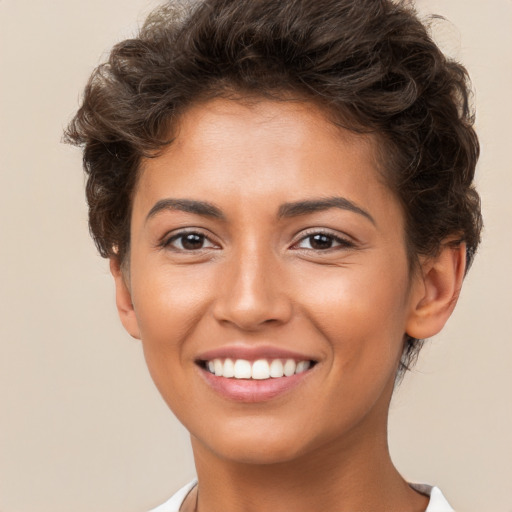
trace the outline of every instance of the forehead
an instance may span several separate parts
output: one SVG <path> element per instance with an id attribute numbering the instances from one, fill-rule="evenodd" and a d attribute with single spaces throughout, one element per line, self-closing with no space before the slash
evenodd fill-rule
<path id="1" fill-rule="evenodd" d="M 244 143 L 249 148 L 253 139 L 272 141 L 283 151 L 288 147 L 294 148 L 299 145 L 307 149 L 328 143 L 363 146 L 375 156 L 378 152 L 374 150 L 378 144 L 378 139 L 370 134 L 360 134 L 341 126 L 334 121 L 334 115 L 325 107 L 311 101 L 292 99 L 273 100 L 250 97 L 240 97 L 233 100 L 220 98 L 195 104 L 187 109 L 177 122 L 175 132 L 175 145 L 179 146 L 196 142 L 200 144 L 211 145 L 221 142 L 225 136 Z M 193 134 L 193 141 L 189 138 Z"/>
<path id="2" fill-rule="evenodd" d="M 302 185 L 315 190 L 320 189 L 325 177 L 341 179 L 350 177 L 350 181 L 362 183 L 376 180 L 384 183 L 382 167 L 379 163 L 379 140 L 370 134 L 362 135 L 340 127 L 331 121 L 326 110 L 311 102 L 299 101 L 275 101 L 246 98 L 241 100 L 218 99 L 196 104 L 182 114 L 172 133 L 173 140 L 160 157 L 145 160 L 141 166 L 139 184 L 143 189 L 150 184 L 152 175 L 164 173 L 177 184 L 186 181 L 191 182 L 195 175 L 201 174 L 201 180 L 220 181 L 229 174 L 239 182 L 243 182 L 255 192 L 267 172 L 287 178 L 297 186 Z"/>

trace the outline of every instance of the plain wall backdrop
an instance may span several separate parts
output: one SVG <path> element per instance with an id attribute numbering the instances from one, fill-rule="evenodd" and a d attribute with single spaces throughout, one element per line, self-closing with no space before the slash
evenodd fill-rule
<path id="1" fill-rule="evenodd" d="M 160 2 L 153 0 L 0 0 L 0 512 L 142 512 L 163 501 L 195 474 L 187 434 L 164 405 L 148 375 L 139 344 L 123 331 L 115 310 L 113 285 L 107 263 L 97 255 L 88 234 L 80 152 L 61 143 L 62 130 L 75 112 L 86 78 L 115 42 L 133 34 L 145 15 Z M 512 512 L 512 266 L 512 166 L 510 157 L 512 142 L 512 0 L 418 0 L 417 7 L 424 14 L 439 13 L 450 21 L 435 23 L 434 36 L 445 50 L 468 66 L 476 92 L 477 126 L 483 151 L 476 175 L 485 215 L 485 232 L 480 252 L 466 281 L 458 307 L 443 333 L 427 343 L 418 366 L 405 380 L 392 403 L 390 426 L 391 451 L 397 465 L 407 479 L 438 484 L 459 512 Z"/>

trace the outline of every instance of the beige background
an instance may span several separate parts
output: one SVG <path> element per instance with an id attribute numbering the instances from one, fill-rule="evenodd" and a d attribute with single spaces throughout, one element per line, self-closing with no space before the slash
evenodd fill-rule
<path id="1" fill-rule="evenodd" d="M 157 504 L 194 475 L 186 433 L 167 410 L 148 377 L 138 343 L 128 337 L 118 323 L 107 263 L 98 257 L 88 236 L 79 151 L 60 144 L 61 131 L 78 104 L 79 94 L 90 71 L 114 42 L 131 34 L 156 1 L 140 0 L 0 0 L 0 97 L 1 105 L 0 168 L 0 512 L 141 512 Z M 484 242 L 455 313 L 444 333 L 430 342 L 415 373 L 407 378 L 392 404 L 391 447 L 397 465 L 409 479 L 439 484 L 459 512 L 512 512 L 512 273 L 511 196 L 512 96 L 512 0 L 418 0 L 420 11 L 444 14 L 451 22 L 438 25 L 435 36 L 449 53 L 463 60 L 473 76 L 479 113 L 478 126 L 483 149 L 477 175 L 487 221 Z"/>

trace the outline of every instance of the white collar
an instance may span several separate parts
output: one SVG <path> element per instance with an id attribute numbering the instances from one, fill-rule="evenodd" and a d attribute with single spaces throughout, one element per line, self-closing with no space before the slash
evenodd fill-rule
<path id="1" fill-rule="evenodd" d="M 412 488 L 425 495 L 430 497 L 429 504 L 425 512 L 454 512 L 454 510 L 448 503 L 439 488 L 423 484 L 409 484 Z M 198 480 L 194 480 L 182 488 L 177 492 L 165 503 L 148 512 L 178 512 L 186 497 L 195 486 Z"/>
<path id="2" fill-rule="evenodd" d="M 430 497 L 429 503 L 427 508 L 425 512 L 454 512 L 454 509 L 451 507 L 439 488 L 424 484 L 420 484 L 410 483 L 409 485 L 414 489 L 419 492 L 425 495 Z"/>

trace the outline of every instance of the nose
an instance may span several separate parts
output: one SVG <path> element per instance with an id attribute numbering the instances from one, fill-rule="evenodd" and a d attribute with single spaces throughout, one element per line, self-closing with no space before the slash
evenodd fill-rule
<path id="1" fill-rule="evenodd" d="M 238 251 L 226 262 L 225 270 L 220 278 L 220 283 L 213 309 L 214 316 L 219 322 L 231 325 L 246 331 L 256 331 L 270 325 L 281 325 L 289 321 L 292 315 L 292 302 L 287 293 L 282 269 L 277 255 L 273 254 L 271 250 L 256 247 L 253 243 L 252 247 L 245 247 L 244 250 Z"/>

